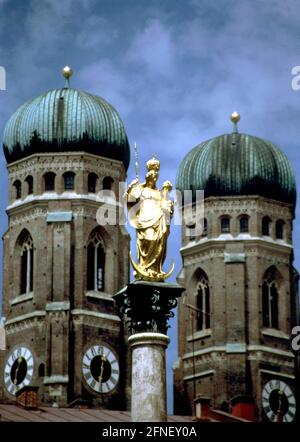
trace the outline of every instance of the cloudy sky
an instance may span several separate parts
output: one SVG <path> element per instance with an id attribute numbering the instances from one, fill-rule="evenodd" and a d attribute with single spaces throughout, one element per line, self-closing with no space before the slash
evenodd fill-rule
<path id="1" fill-rule="evenodd" d="M 64 83 L 60 73 L 62 67 L 68 63 L 73 69 L 72 86 L 101 96 L 117 108 L 123 119 L 131 146 L 136 140 L 140 147 L 140 159 L 141 165 L 155 152 L 161 161 L 161 180 L 168 179 L 174 182 L 177 168 L 185 153 L 201 141 L 231 131 L 230 114 L 236 109 L 241 115 L 239 131 L 269 139 L 283 149 L 293 164 L 299 187 L 300 145 L 300 91 L 294 91 L 291 86 L 293 66 L 300 65 L 300 38 L 299 33 L 300 3 L 296 0 L 139 0 L 0 0 L 0 65 L 6 69 L 7 80 L 6 91 L 0 91 L 0 137 L 2 142 L 3 127 L 9 117 L 24 101 L 52 88 L 61 87 Z M 0 160 L 0 232 L 4 232 L 7 225 L 5 210 L 7 203 L 7 177 L 4 155 Z M 168 354 L 169 404 L 172 397 L 170 368 L 176 357 L 176 322 L 172 321 L 171 335 L 172 341 Z M 175 228 L 170 239 L 169 256 L 175 258 L 178 272 L 180 266 L 179 243 L 179 229 Z M 296 266 L 300 268 L 300 215 L 298 209 L 294 232 Z M 129 179 L 134 178 L 134 169 L 132 164 L 129 171 Z"/>

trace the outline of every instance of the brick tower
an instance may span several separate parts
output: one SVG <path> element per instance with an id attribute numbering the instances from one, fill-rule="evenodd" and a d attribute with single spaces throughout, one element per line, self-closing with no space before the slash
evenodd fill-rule
<path id="1" fill-rule="evenodd" d="M 71 88 L 69 84 L 70 68 L 64 68 L 65 88 L 52 90 L 24 104 L 12 116 L 4 129 L 4 148 L 9 178 L 8 228 L 4 235 L 3 314 L 5 320 L 6 350 L 0 352 L 1 384 L 1 401 L 14 401 L 16 392 L 26 385 L 37 386 L 39 403 L 64 406 L 78 400 L 118 409 L 125 406 L 126 349 L 124 345 L 122 326 L 111 296 L 128 282 L 129 267 L 128 260 L 129 237 L 125 229 L 118 225 L 99 225 L 97 211 L 105 204 L 118 217 L 120 208 L 113 195 L 118 199 L 119 183 L 125 180 L 129 159 L 129 145 L 123 124 L 116 110 L 102 98 Z"/>
<path id="2" fill-rule="evenodd" d="M 291 329 L 298 321 L 297 283 L 299 276 L 293 266 L 293 254 L 292 233 L 296 192 L 294 175 L 285 155 L 271 143 L 253 136 L 237 133 L 238 116 L 233 115 L 234 128 L 233 133 L 220 136 L 200 144 L 187 154 L 180 166 L 177 177 L 177 188 L 182 191 L 187 189 L 193 191 L 193 203 L 183 205 L 180 212 L 183 216 L 181 253 L 183 265 L 178 279 L 187 290 L 179 306 L 179 358 L 174 369 L 175 393 L 175 412 L 193 412 L 193 400 L 198 396 L 209 397 L 214 407 L 250 418 L 273 421 L 281 417 L 285 421 L 294 421 L 296 413 L 296 360 L 290 345 Z M 204 219 L 195 219 L 196 190 L 204 189 Z"/>

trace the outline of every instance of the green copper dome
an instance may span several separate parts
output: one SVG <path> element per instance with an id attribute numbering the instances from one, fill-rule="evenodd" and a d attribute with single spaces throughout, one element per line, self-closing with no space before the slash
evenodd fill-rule
<path id="1" fill-rule="evenodd" d="M 101 156 L 122 161 L 127 170 L 130 157 L 130 151 L 127 137 L 124 126 L 118 113 L 111 105 L 101 98 L 69 87 L 59 89 L 51 90 L 42 95 L 23 104 L 11 117 L 5 126 L 3 143 L 5 157 L 8 163 L 15 161 L 35 153 L 79 151 L 84 151 Z"/>
<path id="2" fill-rule="evenodd" d="M 176 180 L 176 187 L 180 190 L 193 190 L 194 194 L 196 190 L 205 190 L 205 197 L 215 196 L 258 195 L 289 203 L 295 205 L 296 197 L 296 188 L 294 174 L 287 158 L 283 152 L 272 143 L 254 136 L 233 132 L 235 133 L 222 135 L 199 144 L 187 154 L 180 164 Z"/>

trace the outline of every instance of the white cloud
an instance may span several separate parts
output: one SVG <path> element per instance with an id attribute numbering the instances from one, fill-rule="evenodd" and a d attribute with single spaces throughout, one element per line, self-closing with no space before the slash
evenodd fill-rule
<path id="1" fill-rule="evenodd" d="M 136 66 L 143 67 L 144 73 L 152 76 L 157 75 L 165 77 L 171 77 L 175 66 L 175 53 L 174 42 L 170 30 L 166 27 L 157 19 L 152 19 L 147 22 L 145 28 L 141 29 L 136 33 L 127 53 L 128 61 L 132 63 L 132 67 L 134 70 Z"/>
<path id="2" fill-rule="evenodd" d="M 112 104 L 123 116 L 128 114 L 129 110 L 133 107 L 133 103 L 126 99 L 126 87 L 127 89 L 126 78 L 118 68 L 119 67 L 107 59 L 101 59 L 81 68 L 76 74 L 76 84 L 80 84 L 80 88 L 93 94 L 100 96 Z"/>
<path id="3" fill-rule="evenodd" d="M 89 16 L 84 22 L 84 27 L 80 29 L 79 33 L 76 37 L 76 42 L 79 47 L 83 49 L 88 49 L 97 50 L 98 52 L 103 50 L 103 46 L 110 45 L 114 44 L 119 35 L 119 30 L 110 26 L 109 22 L 102 17 L 96 16 Z"/>

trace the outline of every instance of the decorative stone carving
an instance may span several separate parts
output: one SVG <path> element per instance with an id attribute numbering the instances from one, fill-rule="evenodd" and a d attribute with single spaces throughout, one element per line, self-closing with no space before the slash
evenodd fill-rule
<path id="1" fill-rule="evenodd" d="M 56 233 L 60 234 L 64 232 L 64 230 L 66 223 L 56 222 L 58 223 L 53 223 L 53 228 Z"/>
<path id="2" fill-rule="evenodd" d="M 10 220 L 10 226 L 14 226 L 22 224 L 27 224 L 25 223 L 38 219 L 36 218 L 46 219 L 47 213 L 47 209 L 41 208 L 34 208 L 36 209 L 29 210 L 27 209 L 25 213 L 23 212 L 17 214 L 11 215 Z"/>
<path id="3" fill-rule="evenodd" d="M 28 329 L 36 327 L 40 327 L 44 326 L 45 322 L 45 321 L 44 317 L 37 317 L 30 319 L 26 319 L 26 320 L 10 324 L 5 326 L 6 335 L 12 335 L 19 332 L 22 332 Z"/>
<path id="4" fill-rule="evenodd" d="M 36 155 L 32 158 L 21 160 L 14 164 L 8 166 L 8 170 L 12 181 L 18 178 L 25 178 L 26 176 L 37 172 L 42 174 L 50 170 L 64 172 L 68 170 L 81 171 L 86 171 L 88 170 L 100 174 L 104 177 L 108 175 L 108 170 L 111 177 L 119 181 L 122 168 L 122 166 L 110 160 L 101 159 L 95 156 L 83 152 L 72 155 L 60 155 L 50 156 Z"/>
<path id="5" fill-rule="evenodd" d="M 130 333 L 154 332 L 165 333 L 169 327 L 168 320 L 175 315 L 171 310 L 176 307 L 178 298 L 185 289 L 175 284 L 154 282 L 142 281 L 136 280 L 117 293 L 114 297 L 119 308 L 120 315 L 125 317 L 125 320 L 129 327 Z"/>

